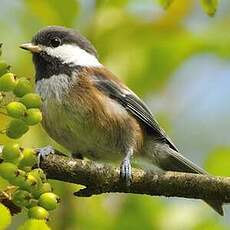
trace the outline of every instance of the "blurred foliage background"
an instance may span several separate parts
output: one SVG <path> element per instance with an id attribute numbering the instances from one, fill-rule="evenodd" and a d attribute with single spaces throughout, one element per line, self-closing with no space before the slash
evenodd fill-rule
<path id="1" fill-rule="evenodd" d="M 198 0 L 176 0 L 167 11 L 163 10 L 155 0 L 70 0 L 66 1 L 56 0 L 0 0 L 0 41 L 4 43 L 4 57 L 13 67 L 13 71 L 20 76 L 33 77 L 34 73 L 31 56 L 18 48 L 19 44 L 29 41 L 34 33 L 46 25 L 62 25 L 78 29 L 93 42 L 98 51 L 101 62 L 126 82 L 128 86 L 143 98 L 184 155 L 214 175 L 230 176 L 230 107 L 229 103 L 230 93 L 230 2 L 226 0 L 221 0 L 215 17 L 209 18 L 200 8 Z M 52 214 L 49 225 L 55 230 L 122 229 L 191 230 L 221 230 L 230 228 L 230 209 L 225 207 L 226 217 L 220 217 L 201 201 L 196 201 L 173 198 L 169 199 L 139 195 L 131 195 L 113 194 L 96 196 L 89 198 L 75 198 L 72 194 L 79 186 L 54 181 L 53 184 L 57 193 L 62 197 L 61 207 Z M 20 140 L 23 145 L 37 147 L 49 144 L 57 146 L 39 126 L 34 128 Z M 14 222 L 10 229 L 14 229 L 24 220 L 23 213 L 14 218 Z M 5 117 L 0 116 L 0 130 L 6 123 Z M 0 136 L 0 144 L 10 141 Z M 0 188 L 4 186 L 4 181 L 0 180 Z"/>

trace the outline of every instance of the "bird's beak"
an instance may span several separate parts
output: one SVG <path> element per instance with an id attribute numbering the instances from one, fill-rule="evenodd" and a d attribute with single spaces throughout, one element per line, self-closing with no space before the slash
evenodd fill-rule
<path id="1" fill-rule="evenodd" d="M 33 53 L 40 53 L 42 51 L 41 47 L 40 47 L 37 45 L 35 45 L 31 43 L 27 43 L 20 45 L 20 48 L 27 50 Z"/>

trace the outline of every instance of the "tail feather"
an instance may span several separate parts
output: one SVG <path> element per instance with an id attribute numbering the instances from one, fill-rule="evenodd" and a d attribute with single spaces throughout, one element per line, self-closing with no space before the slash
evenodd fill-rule
<path id="1" fill-rule="evenodd" d="M 162 146 L 163 148 L 163 152 L 161 151 L 157 154 L 158 158 L 157 163 L 159 167 L 165 170 L 194 173 L 201 174 L 208 174 L 207 172 L 189 160 L 184 157 L 184 156 L 177 152 L 167 146 Z M 224 215 L 223 206 L 223 202 L 220 200 L 205 200 L 206 203 L 222 216 Z"/>

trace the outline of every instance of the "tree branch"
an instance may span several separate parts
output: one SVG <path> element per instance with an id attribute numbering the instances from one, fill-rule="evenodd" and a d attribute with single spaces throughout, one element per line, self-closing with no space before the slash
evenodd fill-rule
<path id="1" fill-rule="evenodd" d="M 47 174 L 48 179 L 49 178 L 83 185 L 87 187 L 74 193 L 77 196 L 81 196 L 85 197 L 97 194 L 115 192 L 141 194 L 162 196 L 171 197 L 180 197 L 200 199 L 216 199 L 217 197 L 225 203 L 230 203 L 230 177 L 222 177 L 175 172 L 166 172 L 144 171 L 140 169 L 133 169 L 132 176 L 132 182 L 130 187 L 125 186 L 120 179 L 119 174 L 119 169 L 106 164 L 101 164 L 86 160 L 74 159 L 54 154 L 46 157 L 41 163 L 41 167 Z"/>

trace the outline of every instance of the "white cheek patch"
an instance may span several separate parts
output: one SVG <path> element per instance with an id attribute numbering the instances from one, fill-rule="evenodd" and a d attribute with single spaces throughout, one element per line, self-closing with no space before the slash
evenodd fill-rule
<path id="1" fill-rule="evenodd" d="M 63 63 L 77 65 L 77 66 L 94 67 L 98 67 L 102 66 L 102 65 L 95 56 L 87 52 L 79 47 L 75 45 L 67 44 L 65 44 L 55 48 L 47 47 L 43 47 L 43 48 L 47 53 L 49 55 L 57 58 L 61 60 Z"/>

